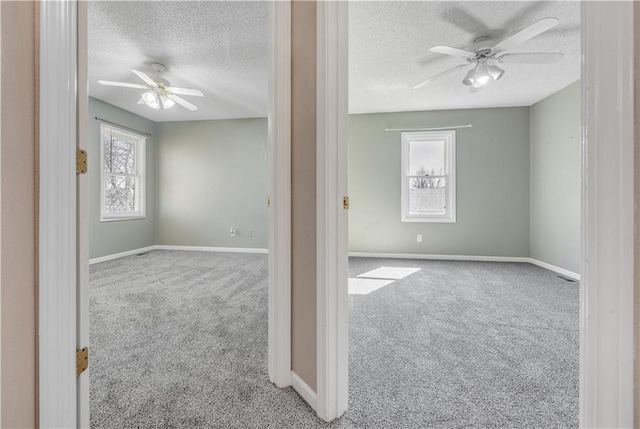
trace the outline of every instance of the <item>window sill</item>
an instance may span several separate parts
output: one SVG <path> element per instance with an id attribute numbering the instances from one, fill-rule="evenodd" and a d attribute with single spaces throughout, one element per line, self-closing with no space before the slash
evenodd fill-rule
<path id="1" fill-rule="evenodd" d="M 456 219 L 448 217 L 402 217 L 401 221 L 404 223 L 456 223 Z"/>
<path id="2" fill-rule="evenodd" d="M 141 215 L 143 216 L 132 216 L 114 217 L 102 218 L 101 217 L 100 222 L 109 222 L 120 221 L 133 220 L 137 220 L 146 219 L 146 215 Z"/>

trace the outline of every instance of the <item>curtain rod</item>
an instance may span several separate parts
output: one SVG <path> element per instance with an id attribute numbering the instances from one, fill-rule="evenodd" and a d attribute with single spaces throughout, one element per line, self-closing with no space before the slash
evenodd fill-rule
<path id="1" fill-rule="evenodd" d="M 152 134 L 134 129 L 129 127 L 124 126 L 104 119 L 96 116 L 95 119 L 104 123 L 105 123 L 119 127 L 133 132 L 151 137 L 152 137 Z"/>
<path id="2" fill-rule="evenodd" d="M 428 128 L 386 128 L 386 132 L 401 131 L 430 131 L 445 130 L 463 128 L 471 128 L 473 124 L 465 124 L 467 125 L 451 126 L 440 127 Z"/>

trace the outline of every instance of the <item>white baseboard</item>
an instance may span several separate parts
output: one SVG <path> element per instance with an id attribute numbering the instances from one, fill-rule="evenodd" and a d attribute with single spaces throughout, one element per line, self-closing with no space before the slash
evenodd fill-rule
<path id="1" fill-rule="evenodd" d="M 514 257 L 492 256 L 458 255 L 442 255 L 420 254 L 390 253 L 377 253 L 355 252 L 349 252 L 350 257 L 388 258 L 399 259 L 413 259 L 436 260 L 470 261 L 499 262 L 509 262 L 530 263 L 573 279 L 580 281 L 580 274 L 528 257 Z"/>
<path id="2" fill-rule="evenodd" d="M 137 254 L 144 253 L 155 250 L 156 246 L 147 246 L 149 247 L 140 248 L 122 252 L 101 257 L 93 258 L 89 260 L 89 264 L 93 264 L 103 262 L 120 258 Z"/>
<path id="3" fill-rule="evenodd" d="M 268 249 L 256 248 L 238 248 L 216 247 L 194 246 L 154 245 L 146 247 L 127 251 L 95 258 L 89 260 L 89 264 L 93 264 L 103 262 L 137 254 L 144 253 L 154 250 L 171 250 L 194 251 L 219 252 L 251 253 L 260 253 L 264 254 L 268 253 Z"/>
<path id="4" fill-rule="evenodd" d="M 526 257 L 513 257 L 491 256 L 459 255 L 444 255 L 422 254 L 390 253 L 375 253 L 353 252 L 349 252 L 349 256 L 356 257 L 384 258 L 405 259 L 445 260 L 468 261 L 500 262 L 530 262 L 530 258 Z"/>
<path id="5" fill-rule="evenodd" d="M 581 276 L 577 273 L 558 267 L 548 263 L 543 262 L 533 258 L 529 258 L 529 262 L 534 265 L 550 270 L 575 280 L 580 281 Z"/>
<path id="6" fill-rule="evenodd" d="M 317 395 L 295 372 L 291 371 L 292 386 L 305 401 L 310 405 L 313 410 L 317 412 Z"/>
<path id="7" fill-rule="evenodd" d="M 219 247 L 193 246 L 169 245 L 156 245 L 154 249 L 161 250 L 173 250 L 192 251 L 215 252 L 224 252 L 247 253 L 260 253 L 264 254 L 268 253 L 268 249 L 260 248 L 241 248 Z"/>
<path id="8" fill-rule="evenodd" d="M 388 258 L 399 259 L 447 260 L 463 261 L 506 262 L 514 262 L 529 263 L 555 272 L 570 278 L 580 281 L 580 274 L 553 265 L 533 258 L 525 257 L 480 256 L 470 255 L 441 255 L 419 254 L 389 253 L 348 252 L 350 257 Z M 256 248 L 237 248 L 194 246 L 164 245 L 154 245 L 146 247 L 118 253 L 101 257 L 90 259 L 89 263 L 94 264 L 137 254 L 144 253 L 154 250 L 171 250 L 194 251 L 221 252 L 252 253 L 259 253 L 264 254 L 268 253 L 268 249 Z"/>

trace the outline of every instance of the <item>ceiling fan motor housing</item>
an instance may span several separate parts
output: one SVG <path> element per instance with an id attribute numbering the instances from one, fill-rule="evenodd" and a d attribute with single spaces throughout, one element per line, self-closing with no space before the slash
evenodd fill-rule
<path id="1" fill-rule="evenodd" d="M 475 55 L 473 57 L 469 58 L 469 62 L 477 62 L 483 60 L 489 59 L 493 59 L 492 57 L 495 53 L 493 52 L 491 48 L 483 48 L 475 51 Z"/>
<path id="2" fill-rule="evenodd" d="M 165 80 L 167 79 L 159 78 L 154 79 L 154 80 L 158 86 L 158 87 L 152 89 L 157 90 L 163 90 L 171 86 L 169 81 Z"/>

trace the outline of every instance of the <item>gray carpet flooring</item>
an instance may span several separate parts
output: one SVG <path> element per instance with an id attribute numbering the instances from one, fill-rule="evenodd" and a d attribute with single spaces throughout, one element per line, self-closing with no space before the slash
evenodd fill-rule
<path id="1" fill-rule="evenodd" d="M 551 272 L 528 264 L 350 258 L 351 276 L 376 277 L 368 272 L 381 267 L 412 267 L 419 270 L 370 293 L 349 296 L 350 407 L 345 416 L 330 424 L 322 423 L 292 389 L 278 389 L 267 380 L 267 255 L 197 252 L 155 251 L 90 266 L 91 350 L 90 425 L 95 428 L 455 428 L 463 427 L 556 428 L 578 427 L 578 358 L 579 284 L 566 281 Z"/>

